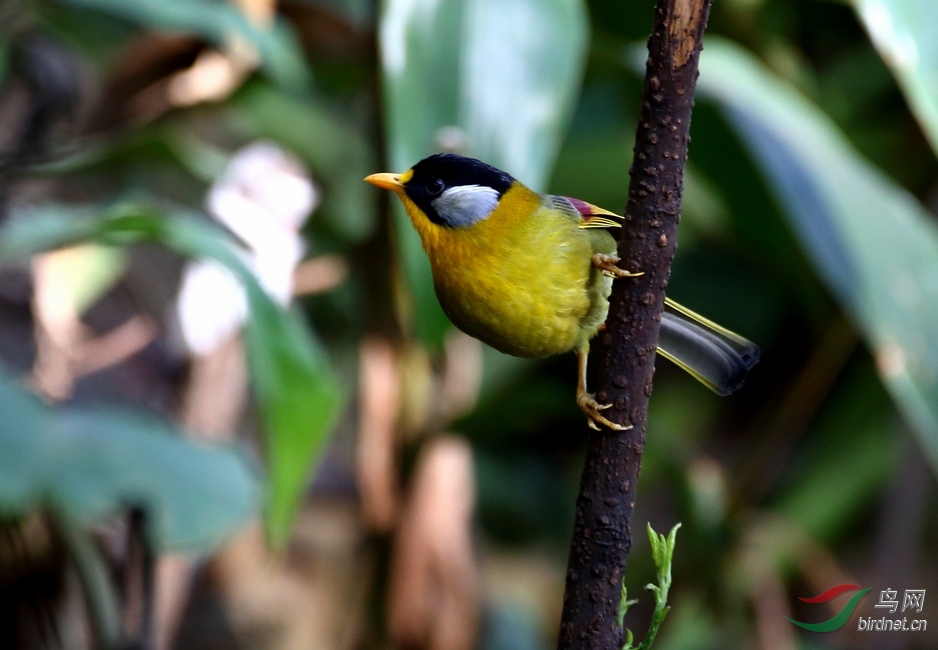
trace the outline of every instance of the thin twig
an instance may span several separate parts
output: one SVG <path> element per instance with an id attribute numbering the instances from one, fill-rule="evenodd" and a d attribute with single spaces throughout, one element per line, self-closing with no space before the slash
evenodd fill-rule
<path id="1" fill-rule="evenodd" d="M 149 650 L 154 647 L 153 638 L 153 628 L 155 597 L 155 584 L 154 577 L 155 557 L 148 535 L 148 520 L 145 511 L 140 508 L 133 508 L 129 514 L 128 540 L 125 573 L 125 632 L 127 640 L 124 646 L 127 650 Z"/>
<path id="2" fill-rule="evenodd" d="M 648 42 L 649 53 L 634 152 L 625 224 L 620 237 L 618 252 L 628 270 L 645 272 L 640 277 L 615 282 L 606 330 L 599 338 L 591 360 L 597 369 L 597 401 L 614 405 L 603 414 L 616 422 L 635 426 L 625 433 L 605 430 L 591 436 L 577 503 L 558 648 L 565 650 L 576 648 L 621 649 L 623 629 L 616 623 L 622 577 L 631 544 L 631 521 L 645 437 L 648 398 L 651 393 L 655 354 L 665 291 L 675 250 L 699 52 L 710 6 L 710 0 L 657 0 L 654 30 Z"/>
<path id="3" fill-rule="evenodd" d="M 93 537 L 76 523 L 64 520 L 52 520 L 57 522 L 57 527 L 65 543 L 79 577 L 88 612 L 89 619 L 97 647 L 112 650 L 118 648 L 121 636 L 120 605 L 115 587 L 111 580 L 106 560 L 95 544 Z"/>

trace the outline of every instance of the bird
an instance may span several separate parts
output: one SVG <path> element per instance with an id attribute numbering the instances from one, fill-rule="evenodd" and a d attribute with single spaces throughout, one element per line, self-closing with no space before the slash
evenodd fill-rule
<path id="1" fill-rule="evenodd" d="M 425 158 L 403 173 L 378 173 L 367 176 L 365 182 L 396 193 L 420 238 L 431 265 L 434 289 L 445 314 L 460 330 L 502 352 L 516 357 L 539 358 L 574 351 L 578 359 L 576 401 L 592 429 L 626 430 L 632 427 L 611 421 L 601 413 L 612 405 L 600 403 L 587 389 L 587 363 L 590 341 L 602 328 L 607 316 L 613 279 L 640 276 L 618 266 L 617 242 L 609 230 L 621 226 L 622 216 L 575 198 L 537 193 L 507 173 L 481 161 L 454 153 L 439 153 Z M 741 386 L 749 369 L 759 360 L 757 345 L 667 298 L 659 333 L 658 353 L 677 364 L 716 393 L 725 396 Z"/>

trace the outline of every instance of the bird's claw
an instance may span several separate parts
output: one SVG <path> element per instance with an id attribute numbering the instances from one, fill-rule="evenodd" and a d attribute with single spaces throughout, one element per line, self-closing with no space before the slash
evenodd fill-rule
<path id="1" fill-rule="evenodd" d="M 586 415 L 589 427 L 594 430 L 601 431 L 600 424 L 614 431 L 622 431 L 632 429 L 632 425 L 626 426 L 613 422 L 600 414 L 600 411 L 612 408 L 612 404 L 599 404 L 596 400 L 593 394 L 584 392 L 577 396 L 577 403 Z"/>
<path id="2" fill-rule="evenodd" d="M 617 266 L 620 259 L 617 255 L 597 253 L 592 256 L 592 264 L 600 270 L 604 276 L 614 278 L 637 277 L 643 275 L 645 272 L 630 272 Z"/>

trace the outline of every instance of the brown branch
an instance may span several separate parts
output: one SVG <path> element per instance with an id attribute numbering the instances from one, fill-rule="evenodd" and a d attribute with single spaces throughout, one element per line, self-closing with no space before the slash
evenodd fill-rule
<path id="1" fill-rule="evenodd" d="M 127 553 L 124 570 L 124 596 L 125 608 L 124 615 L 125 641 L 122 647 L 126 650 L 151 650 L 155 599 L 154 572 L 156 557 L 151 545 L 148 528 L 150 524 L 146 511 L 140 508 L 132 508 L 129 515 L 127 542 Z"/>
<path id="2" fill-rule="evenodd" d="M 618 252 L 628 270 L 645 272 L 639 278 L 615 282 L 605 331 L 598 339 L 592 361 L 597 369 L 597 401 L 614 405 L 603 413 L 616 422 L 635 425 L 623 433 L 605 430 L 591 436 L 576 507 L 575 527 L 571 546 L 558 648 L 564 650 L 579 648 L 618 650 L 622 645 L 622 631 L 615 622 L 621 594 L 621 581 L 631 545 L 631 522 L 644 443 L 648 399 L 651 393 L 659 326 L 672 259 L 675 251 L 689 131 L 702 37 L 709 12 L 710 0 L 657 0 L 654 30 L 648 42 L 649 53 L 634 151 L 625 224 L 620 236 Z"/>

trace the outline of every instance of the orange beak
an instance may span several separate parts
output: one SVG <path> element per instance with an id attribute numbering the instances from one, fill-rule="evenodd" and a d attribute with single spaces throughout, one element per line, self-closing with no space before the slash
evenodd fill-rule
<path id="1" fill-rule="evenodd" d="M 369 183 L 378 187 L 396 192 L 399 192 L 403 190 L 403 184 L 401 183 L 399 174 L 385 173 L 377 173 L 367 176 L 364 180 Z"/>

